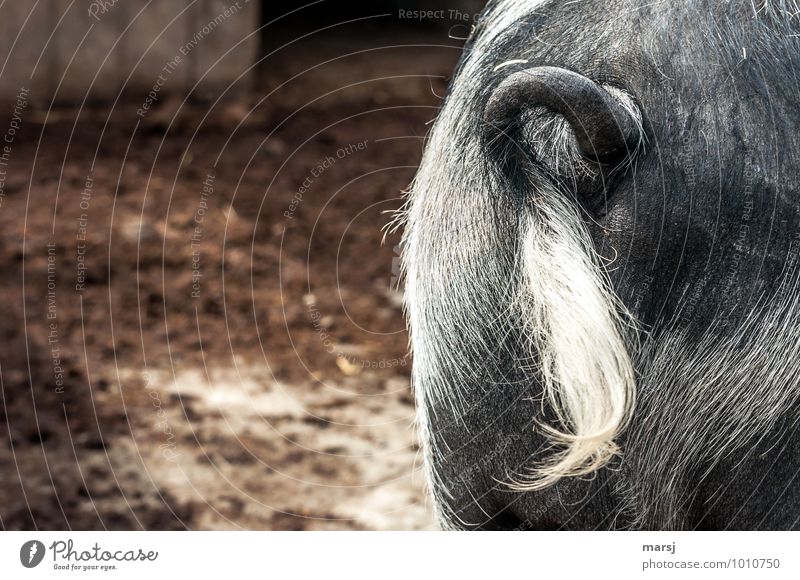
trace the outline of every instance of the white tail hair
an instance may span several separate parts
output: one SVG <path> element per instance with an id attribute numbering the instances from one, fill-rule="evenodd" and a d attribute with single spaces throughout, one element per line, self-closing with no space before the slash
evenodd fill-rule
<path id="1" fill-rule="evenodd" d="M 624 337 L 626 312 L 609 288 L 603 267 L 573 201 L 561 191 L 546 186 L 537 188 L 539 199 L 522 225 L 523 241 L 521 251 L 522 281 L 520 291 L 526 336 L 531 354 L 537 362 L 537 374 L 543 389 L 544 400 L 553 410 L 558 426 L 539 425 L 561 449 L 526 476 L 512 484 L 517 489 L 537 489 L 551 485 L 563 477 L 586 475 L 603 466 L 619 451 L 615 439 L 628 423 L 633 413 L 636 391 L 635 375 Z"/>

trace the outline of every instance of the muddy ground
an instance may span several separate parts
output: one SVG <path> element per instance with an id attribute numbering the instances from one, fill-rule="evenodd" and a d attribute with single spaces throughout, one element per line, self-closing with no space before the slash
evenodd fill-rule
<path id="1" fill-rule="evenodd" d="M 163 96 L 145 116 L 136 115 L 145 95 L 125 95 L 114 107 L 54 108 L 31 100 L 10 150 L 0 208 L 2 407 L 0 430 L 0 527 L 7 529 L 427 529 L 435 527 L 426 497 L 414 429 L 407 346 L 397 276 L 397 234 L 382 232 L 410 180 L 461 44 L 437 29 L 400 39 L 377 34 L 301 41 L 264 63 L 258 87 L 219 102 L 183 102 Z"/>

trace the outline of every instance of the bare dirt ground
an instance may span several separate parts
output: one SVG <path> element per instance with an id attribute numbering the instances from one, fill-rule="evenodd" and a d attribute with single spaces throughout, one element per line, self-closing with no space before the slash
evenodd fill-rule
<path id="1" fill-rule="evenodd" d="M 382 242 L 383 228 L 413 175 L 425 135 L 459 51 L 455 43 L 439 33 L 396 42 L 365 37 L 358 42 L 303 41 L 265 62 L 263 86 L 238 98 L 212 103 L 186 103 L 163 98 L 143 118 L 135 114 L 144 97 L 128 96 L 109 108 L 55 109 L 28 107 L 10 153 L 0 210 L 2 393 L 0 436 L 0 526 L 6 529 L 423 529 L 435 527 L 425 493 L 414 429 L 407 343 L 397 283 L 397 233 Z"/>

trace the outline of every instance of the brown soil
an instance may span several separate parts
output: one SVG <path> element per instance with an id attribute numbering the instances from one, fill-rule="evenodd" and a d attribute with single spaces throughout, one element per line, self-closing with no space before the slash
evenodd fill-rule
<path id="1" fill-rule="evenodd" d="M 267 62 L 264 87 L 236 100 L 188 104 L 167 98 L 141 120 L 136 114 L 142 98 L 127 96 L 113 109 L 28 109 L 11 151 L 0 211 L 1 327 L 5 347 L 0 354 L 4 422 L 0 427 L 0 525 L 7 529 L 415 529 L 435 527 L 424 492 L 414 431 L 407 342 L 397 284 L 397 234 L 382 234 L 418 162 L 426 132 L 459 50 L 439 32 L 411 42 L 440 46 L 384 47 L 408 42 L 305 42 Z M 365 50 L 312 69 L 322 61 Z"/>

